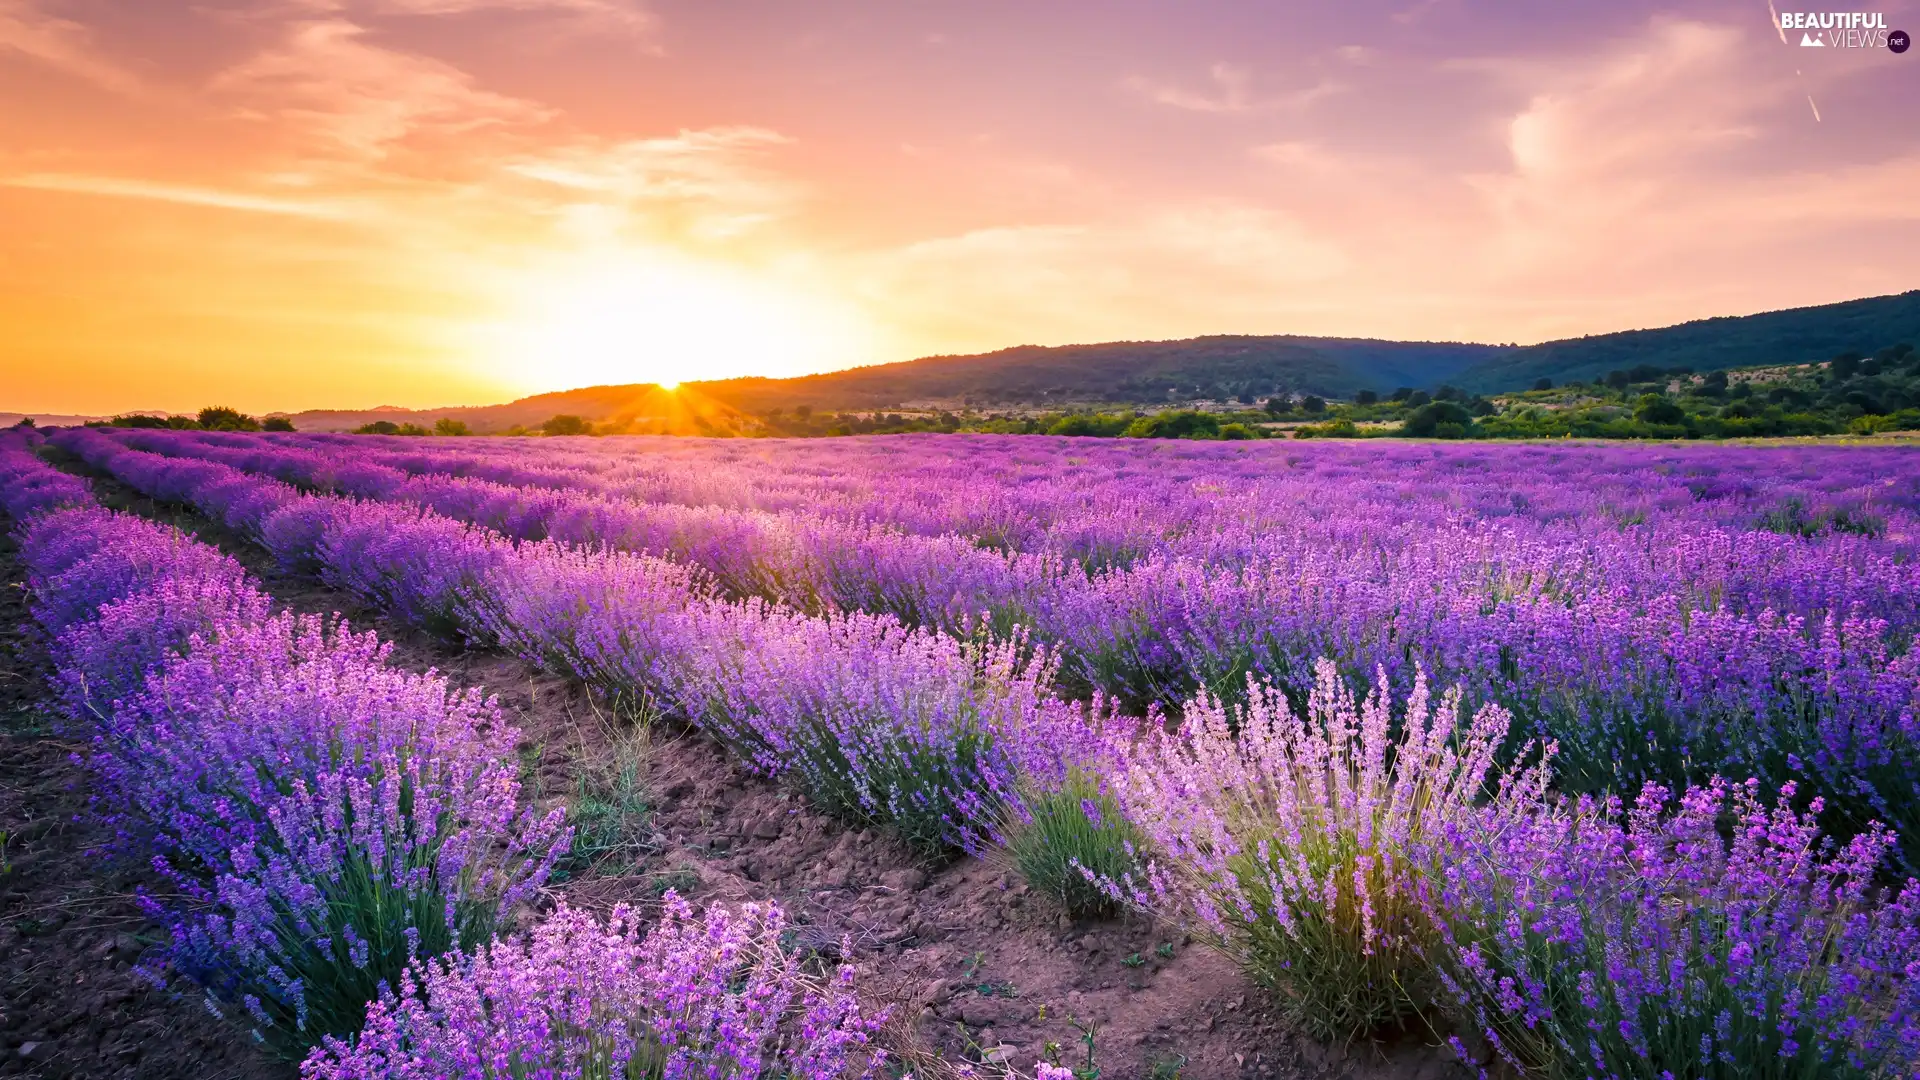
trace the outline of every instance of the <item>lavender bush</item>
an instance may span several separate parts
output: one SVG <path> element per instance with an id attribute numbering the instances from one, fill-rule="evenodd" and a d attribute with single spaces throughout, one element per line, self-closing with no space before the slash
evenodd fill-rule
<path id="1" fill-rule="evenodd" d="M 185 893 L 214 907 L 174 912 L 172 962 L 220 1001 L 242 1007 L 274 1045 L 298 1053 L 323 1033 L 351 1032 L 366 1001 L 413 959 L 486 940 L 502 912 L 528 897 L 566 846 L 561 814 L 519 810 L 513 734 L 491 701 L 451 691 L 442 677 L 402 672 L 386 664 L 388 645 L 315 618 L 283 615 L 261 624 L 225 624 L 151 677 L 143 694 L 117 708 L 96 739 L 96 767 L 123 831 L 142 840 Z"/>
<path id="2" fill-rule="evenodd" d="M 487 940 L 502 915 L 537 889 L 566 843 L 562 814 L 520 809 L 511 731 L 491 701 L 451 691 L 442 677 L 395 670 L 378 638 L 313 618 L 269 617 L 267 601 L 233 561 L 169 529 L 92 507 L 41 512 L 20 529 L 37 614 L 58 634 L 54 652 L 61 685 L 79 726 L 92 732 L 88 761 L 99 782 L 95 802 L 129 852 L 144 853 L 177 885 L 179 900 L 146 902 L 173 930 L 167 956 L 174 969 L 204 987 L 213 1003 L 241 1010 L 270 1045 L 297 1056 L 325 1033 L 351 1033 L 371 999 L 416 960 Z"/>
<path id="3" fill-rule="evenodd" d="M 355 1040 L 330 1038 L 302 1065 L 304 1080 L 451 1080 L 473 1076 L 791 1078 L 795 1080 L 835 1080 L 876 1075 L 882 1059 L 869 1042 L 885 1015 L 864 1015 L 850 987 L 850 969 L 814 977 L 780 947 L 785 917 L 777 906 L 746 905 L 736 913 L 716 906 L 699 918 L 670 891 L 659 923 L 644 934 L 632 912 L 619 907 L 606 924 L 562 906 L 522 941 L 497 941 L 473 952 L 421 965 L 369 1009 L 365 1029 Z"/>
<path id="4" fill-rule="evenodd" d="M 1495 761 L 1510 719 L 1498 707 L 1484 707 L 1465 724 L 1457 691 L 1432 704 L 1422 676 L 1397 717 L 1385 682 L 1358 702 L 1330 663 L 1323 663 L 1305 715 L 1296 714 L 1278 691 L 1255 683 L 1238 710 L 1206 695 L 1190 704 L 1178 734 L 1150 732 L 1135 746 L 1116 785 L 1124 811 L 1146 836 L 1152 853 L 1141 874 L 1101 881 L 1113 895 L 1189 929 L 1237 961 L 1253 979 L 1274 989 L 1294 1023 L 1321 1037 L 1346 1041 L 1412 1019 L 1431 998 L 1429 956 L 1441 934 L 1421 899 L 1463 848 L 1537 812 L 1548 780 L 1544 765 L 1506 772 Z"/>
<path id="5" fill-rule="evenodd" d="M 1676 797 L 1654 785 L 1629 809 L 1593 805 L 1532 819 L 1496 844 L 1469 850 L 1442 877 L 1431 909 L 1446 932 L 1445 946 L 1434 951 L 1445 995 L 1506 1061 L 1548 1077 L 1805 1078 L 1911 1076 L 1920 1060 L 1920 882 L 1888 895 L 1874 883 L 1892 840 L 1884 830 L 1870 829 L 1839 848 L 1823 840 L 1814 820 L 1820 808 L 1796 812 L 1790 787 L 1772 807 L 1762 802 L 1757 781 L 1737 786 L 1717 780 Z"/>

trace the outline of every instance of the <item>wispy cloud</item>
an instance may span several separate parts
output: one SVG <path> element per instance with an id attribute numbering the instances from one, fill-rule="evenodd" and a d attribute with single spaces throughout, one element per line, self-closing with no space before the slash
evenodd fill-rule
<path id="1" fill-rule="evenodd" d="M 1309 87 L 1288 93 L 1262 96 L 1254 92 L 1252 72 L 1247 68 L 1221 62 L 1211 66 L 1209 73 L 1211 86 L 1204 90 L 1193 90 L 1177 84 L 1135 76 L 1126 79 L 1126 85 L 1135 92 L 1158 104 L 1189 111 L 1220 114 L 1232 114 L 1301 109 L 1345 89 L 1344 85 L 1332 80 L 1323 80 Z"/>
<path id="2" fill-rule="evenodd" d="M 0 0 L 0 51 L 9 51 L 23 55 L 115 92 L 131 94 L 140 89 L 140 80 L 124 68 L 110 60 L 96 48 L 91 31 L 83 24 L 43 12 L 33 0 Z"/>
<path id="3" fill-rule="evenodd" d="M 416 15 L 457 15 L 490 10 L 505 10 L 552 13 L 590 23 L 599 28 L 612 28 L 634 33 L 649 31 L 654 28 L 655 20 L 652 14 L 639 6 L 622 0 L 376 0 L 375 9 L 384 13 Z"/>
<path id="4" fill-rule="evenodd" d="M 0 179 L 0 186 L 155 201 L 244 212 L 324 220 L 347 221 L 364 215 L 360 209 L 336 202 L 296 200 L 241 192 L 128 178 L 57 174 L 29 174 Z"/>
<path id="5" fill-rule="evenodd" d="M 343 19 L 323 19 L 293 24 L 280 44 L 218 75 L 210 88 L 218 95 L 242 103 L 246 115 L 268 118 L 319 137 L 331 151 L 362 159 L 381 159 L 398 143 L 418 134 L 470 135 L 483 129 L 541 124 L 555 116 L 553 111 L 535 103 L 480 88 L 469 74 L 440 60 L 370 44 L 365 28 Z"/>
<path id="6" fill-rule="evenodd" d="M 334 16 L 351 19 L 366 16 L 459 16 L 496 12 L 513 12 L 547 15 L 575 24 L 577 29 L 642 35 L 654 29 L 657 21 L 652 13 L 635 0 L 274 0 L 274 4 L 264 9 L 256 3 L 248 12 L 278 18 L 310 18 Z"/>

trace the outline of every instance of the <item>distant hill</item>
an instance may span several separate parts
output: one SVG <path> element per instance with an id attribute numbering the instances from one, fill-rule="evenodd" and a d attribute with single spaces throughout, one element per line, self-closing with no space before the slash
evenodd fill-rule
<path id="1" fill-rule="evenodd" d="M 1685 366 L 1699 373 L 1742 366 L 1820 362 L 1850 350 L 1866 354 L 1902 342 L 1920 344 L 1920 291 L 1745 316 L 1709 318 L 1657 329 L 1627 331 L 1552 342 L 1505 351 L 1448 378 L 1462 389 L 1485 393 L 1523 389 L 1543 377 L 1559 383 L 1602 378 L 1609 372 L 1644 365 L 1668 369 Z"/>
<path id="2" fill-rule="evenodd" d="M 1819 362 L 1851 349 L 1866 353 L 1903 341 L 1920 344 L 1919 290 L 1891 296 L 1564 340 L 1524 347 L 1289 336 L 1215 336 L 1176 341 L 1015 347 L 979 355 L 941 356 L 789 379 L 748 378 L 686 384 L 705 404 L 755 414 L 804 406 L 817 411 L 920 407 L 993 409 L 1014 406 L 1061 408 L 1079 405 L 1150 405 L 1290 393 L 1346 398 L 1365 388 L 1385 394 L 1400 386 L 1431 390 L 1448 383 L 1480 394 L 1525 389 L 1544 377 L 1561 384 L 1645 365 L 1706 371 L 1743 366 Z M 686 408 L 681 399 L 647 383 L 553 392 L 493 406 L 414 410 L 392 408 L 302 412 L 290 417 L 301 430 L 346 430 L 377 420 L 428 425 L 441 418 L 458 419 L 480 434 L 534 426 L 559 413 L 600 421 L 669 416 Z"/>
<path id="3" fill-rule="evenodd" d="M 1507 349 L 1486 345 L 1271 336 L 1213 336 L 1179 341 L 1113 343 L 1051 347 L 1021 346 L 978 355 L 942 356 L 790 379 L 740 379 L 698 384 L 703 393 L 750 412 L 802 404 L 815 408 L 868 408 L 908 405 L 978 406 L 1095 404 L 1163 404 L 1171 401 L 1305 393 L 1342 398 L 1362 389 L 1430 385 L 1502 355 Z"/>

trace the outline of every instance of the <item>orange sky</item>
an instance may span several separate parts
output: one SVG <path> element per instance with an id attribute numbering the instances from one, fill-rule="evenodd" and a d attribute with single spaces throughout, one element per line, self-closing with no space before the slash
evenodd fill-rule
<path id="1" fill-rule="evenodd" d="M 101 413 L 228 403 L 250 410 L 477 403 L 582 384 L 787 374 L 1000 346 L 1245 332 L 1522 342 L 1893 292 L 1920 286 L 1920 51 L 1805 49 L 1777 32 L 1765 4 L 1407 0 L 1320 3 L 943 0 L 0 0 L 0 410 Z M 1872 9 L 1920 31 L 1920 6 L 1906 0 Z"/>

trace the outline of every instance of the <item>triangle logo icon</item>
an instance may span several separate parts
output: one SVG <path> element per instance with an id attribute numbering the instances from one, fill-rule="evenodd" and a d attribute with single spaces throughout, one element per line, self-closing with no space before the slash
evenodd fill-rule
<path id="1" fill-rule="evenodd" d="M 1803 32 L 1803 41 L 1800 43 L 1802 47 L 1825 47 L 1824 42 L 1818 38 L 1814 38 L 1810 33 Z"/>

